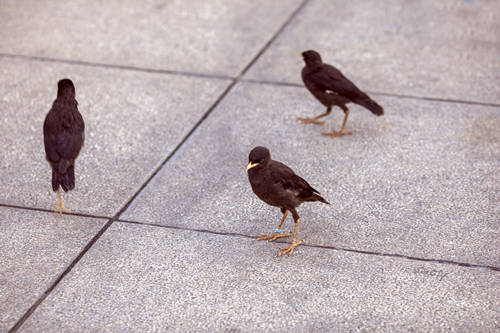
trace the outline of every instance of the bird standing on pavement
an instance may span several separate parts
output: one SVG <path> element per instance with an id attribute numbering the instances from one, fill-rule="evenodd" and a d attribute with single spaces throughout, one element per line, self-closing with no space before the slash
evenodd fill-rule
<path id="1" fill-rule="evenodd" d="M 269 205 L 279 207 L 283 215 L 280 224 L 273 234 L 264 234 L 256 240 L 266 240 L 271 241 L 283 237 L 289 237 L 290 233 L 283 233 L 281 229 L 287 216 L 291 211 L 295 224 L 292 243 L 288 248 L 282 248 L 278 256 L 288 253 L 291 255 L 296 247 L 304 242 L 303 241 L 297 242 L 296 239 L 298 229 L 300 222 L 300 218 L 296 210 L 297 207 L 304 202 L 311 201 L 309 202 L 318 201 L 329 204 L 324 198 L 319 195 L 319 192 L 312 187 L 302 178 L 296 175 L 292 169 L 280 162 L 272 160 L 268 149 L 260 146 L 253 148 L 249 155 L 249 163 L 247 167 L 248 176 L 253 192 L 262 200 Z"/>
<path id="2" fill-rule="evenodd" d="M 383 108 L 374 101 L 365 93 L 358 88 L 336 68 L 328 64 L 323 63 L 320 54 L 313 50 L 302 52 L 301 54 L 306 64 L 301 73 L 303 81 L 306 87 L 321 103 L 327 107 L 326 112 L 313 118 L 297 118 L 305 123 L 312 123 L 322 125 L 324 122 L 317 120 L 330 114 L 333 106 L 338 106 L 344 111 L 345 115 L 343 123 L 340 132 L 334 131 L 330 133 L 323 133 L 323 135 L 334 137 L 351 134 L 354 131 L 345 131 L 345 127 L 349 114 L 349 110 L 345 104 L 352 102 L 360 105 L 366 108 L 376 115 L 380 116 L 384 113 Z"/>
<path id="3" fill-rule="evenodd" d="M 67 210 L 62 201 L 59 189 L 60 186 L 66 192 L 75 188 L 75 180 L 74 167 L 75 161 L 84 143 L 84 121 L 78 110 L 78 104 L 75 98 L 75 88 L 71 80 L 67 79 L 63 79 L 58 82 L 57 98 L 53 103 L 51 110 L 47 114 L 43 126 L 44 142 L 46 158 L 52 169 L 52 188 L 57 194 L 58 202 L 57 207 L 57 211 L 62 216 L 62 209 Z"/>

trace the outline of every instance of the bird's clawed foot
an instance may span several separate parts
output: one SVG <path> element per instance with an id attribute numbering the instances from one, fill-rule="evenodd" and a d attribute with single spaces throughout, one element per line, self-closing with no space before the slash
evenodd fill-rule
<path id="1" fill-rule="evenodd" d="M 311 118 L 305 117 L 307 118 L 297 117 L 297 119 L 304 123 L 311 123 L 319 125 L 324 125 L 324 122 L 322 121 L 320 121 L 315 118 Z"/>
<path id="2" fill-rule="evenodd" d="M 322 135 L 327 136 L 329 136 L 333 138 L 346 135 L 351 135 L 355 132 L 353 131 L 334 131 L 330 132 L 322 133 Z"/>
<path id="3" fill-rule="evenodd" d="M 62 202 L 59 202 L 57 206 L 57 210 L 53 213 L 58 214 L 61 216 L 62 216 L 62 212 L 64 211 L 65 213 L 69 213 L 70 211 L 65 206 Z"/>
<path id="4" fill-rule="evenodd" d="M 266 240 L 269 242 L 271 242 L 279 238 L 289 237 L 290 235 L 290 233 L 274 232 L 276 233 L 270 234 L 264 234 L 260 237 L 255 240 Z"/>
<path id="5" fill-rule="evenodd" d="M 287 248 L 281 248 L 279 249 L 283 251 L 276 255 L 279 257 L 283 255 L 288 253 L 289 255 L 290 256 L 291 256 L 293 252 L 296 247 L 303 243 L 303 240 L 298 242 L 293 241 L 291 245 Z"/>
<path id="6" fill-rule="evenodd" d="M 58 192 L 58 199 L 57 210 L 53 213 L 61 215 L 62 217 L 62 211 L 66 212 L 66 213 L 70 212 L 65 206 Z"/>

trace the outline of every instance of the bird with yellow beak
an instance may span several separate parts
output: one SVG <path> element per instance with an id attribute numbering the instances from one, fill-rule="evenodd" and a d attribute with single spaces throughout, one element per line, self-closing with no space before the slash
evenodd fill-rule
<path id="1" fill-rule="evenodd" d="M 300 222 L 300 218 L 296 210 L 299 205 L 307 201 L 318 201 L 329 204 L 324 198 L 320 196 L 319 192 L 309 185 L 305 180 L 294 173 L 294 171 L 284 164 L 280 162 L 272 160 L 269 150 L 265 147 L 260 146 L 253 148 L 249 155 L 249 163 L 247 166 L 248 177 L 253 191 L 262 201 L 272 206 L 279 207 L 283 215 L 280 223 L 277 229 L 271 234 L 264 234 L 256 240 L 267 240 L 271 242 L 279 238 L 289 237 L 291 233 L 283 233 L 282 228 L 289 213 L 291 211 L 295 224 L 291 246 L 285 248 L 281 248 L 280 256 L 287 254 L 291 255 L 296 247 L 303 243 L 303 241 L 297 242 L 296 238 Z"/>

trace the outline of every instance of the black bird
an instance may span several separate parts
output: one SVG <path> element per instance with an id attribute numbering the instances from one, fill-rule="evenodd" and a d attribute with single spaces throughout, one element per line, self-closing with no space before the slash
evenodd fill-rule
<path id="1" fill-rule="evenodd" d="M 78 110 L 78 104 L 75 98 L 75 88 L 71 80 L 67 79 L 63 79 L 58 82 L 57 97 L 53 103 L 51 110 L 47 114 L 43 126 L 44 142 L 46 158 L 52 169 L 52 188 L 57 194 L 58 202 L 57 207 L 57 211 L 62 216 L 62 209 L 67 210 L 62 201 L 59 190 L 60 185 L 65 192 L 73 189 L 75 186 L 74 163 L 84 143 L 84 121 Z"/>
<path id="2" fill-rule="evenodd" d="M 357 87 L 336 68 L 328 64 L 323 63 L 320 54 L 312 49 L 301 53 L 306 64 L 301 73 L 303 81 L 306 87 L 321 103 L 327 107 L 326 112 L 313 118 L 297 118 L 305 123 L 313 123 L 321 125 L 324 123 L 317 120 L 330 114 L 333 106 L 338 106 L 344 111 L 345 115 L 343 123 L 340 132 L 334 131 L 330 133 L 322 133 L 325 135 L 335 137 L 354 133 L 351 131 L 344 131 L 349 114 L 349 110 L 345 104 L 352 102 L 366 108 L 376 115 L 380 116 L 384 113 L 383 108 Z"/>
<path id="3" fill-rule="evenodd" d="M 283 251 L 278 254 L 278 257 L 287 253 L 292 254 L 295 247 L 301 244 L 304 241 L 296 242 L 297 233 L 300 222 L 300 218 L 295 208 L 304 202 L 309 201 L 318 201 L 329 204 L 324 198 L 319 195 L 319 192 L 312 187 L 302 178 L 296 175 L 292 169 L 280 162 L 272 160 L 268 149 L 261 146 L 253 148 L 249 155 L 249 163 L 247 167 L 248 177 L 254 193 L 262 200 L 269 205 L 279 207 L 283 215 L 280 224 L 273 234 L 264 234 L 256 240 L 264 240 L 273 241 L 278 238 L 285 237 L 290 237 L 289 233 L 284 234 L 281 229 L 287 216 L 291 211 L 295 224 L 292 243 L 288 248 L 281 248 Z"/>

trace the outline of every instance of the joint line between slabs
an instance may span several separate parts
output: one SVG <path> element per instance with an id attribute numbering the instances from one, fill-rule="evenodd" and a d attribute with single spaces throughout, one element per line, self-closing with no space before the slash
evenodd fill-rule
<path id="1" fill-rule="evenodd" d="M 244 68 L 236 79 L 239 81 L 254 64 L 271 45 L 284 30 L 290 23 L 302 10 L 305 6 L 311 0 L 303 0 L 301 4 L 296 8 L 279 28 L 261 49 L 256 55 Z"/>
<path id="2" fill-rule="evenodd" d="M 63 272 L 59 276 L 56 280 L 38 299 L 28 310 L 15 324 L 8 332 L 11 333 L 16 332 L 30 316 L 63 279 L 73 268 L 107 230 L 128 208 L 135 199 L 156 175 L 163 167 L 175 154 L 218 105 L 252 65 L 253 65 L 297 14 L 305 5 L 309 0 L 304 0 L 299 6 L 288 18 L 281 26 L 278 30 L 250 62 L 244 68 L 236 78 L 232 78 L 231 82 L 217 99 L 178 144 L 168 155 L 162 163 L 157 167 L 146 181 L 140 187 L 134 194 L 122 207 L 91 240 L 79 254 Z M 115 68 L 124 68 L 124 66 L 115 66 Z"/>
<path id="3" fill-rule="evenodd" d="M 53 213 L 56 211 L 48 209 L 37 207 L 32 207 L 16 205 L 0 203 L 0 207 L 16 209 L 48 213 Z M 102 216 L 84 213 L 63 212 L 63 215 L 92 218 L 99 219 L 104 219 L 108 220 L 112 219 L 112 217 L 106 216 Z"/>
<path id="4" fill-rule="evenodd" d="M 113 218 L 116 220 L 125 212 L 135 199 L 142 191 L 161 170 L 176 153 L 209 116 L 212 112 L 227 95 L 236 84 L 240 81 L 242 77 L 266 50 L 292 20 L 310 0 L 304 0 L 291 14 L 273 35 L 269 40 L 243 69 L 237 77 L 232 79 L 231 83 L 226 88 L 217 99 L 209 108 L 198 121 L 161 163 L 135 193 L 118 212 Z"/>
<path id="5" fill-rule="evenodd" d="M 218 98 L 214 104 L 210 107 L 190 130 L 177 145 L 153 172 L 148 178 L 139 188 L 133 195 L 115 215 L 113 218 L 116 220 L 123 214 L 137 197 L 152 180 L 184 144 L 199 127 L 215 108 L 229 92 L 236 83 L 236 80 L 233 80 L 226 88 Z"/>
<path id="6" fill-rule="evenodd" d="M 234 232 L 227 232 L 217 231 L 205 229 L 191 228 L 179 226 L 168 225 L 156 224 L 158 223 L 140 222 L 131 220 L 117 219 L 116 222 L 121 223 L 130 224 L 134 224 L 143 226 L 147 226 L 156 227 L 174 230 L 189 231 L 203 233 L 227 236 L 239 237 L 251 239 L 255 239 L 255 237 L 246 234 Z"/>
<path id="7" fill-rule="evenodd" d="M 341 251 L 339 252 L 349 252 L 359 254 L 370 255 L 403 259 L 414 261 L 427 262 L 474 268 L 483 268 L 495 271 L 500 271 L 500 267 L 490 265 L 461 262 L 445 259 L 440 259 L 416 257 L 412 256 L 395 253 L 387 253 L 374 251 L 362 250 L 347 248 L 332 246 L 311 244 L 303 243 L 301 246 L 312 248 Z M 174 230 L 188 231 L 202 233 L 234 237 L 241 237 L 255 240 L 257 236 L 233 232 L 226 232 L 210 230 L 168 225 L 156 224 L 157 223 L 142 222 L 130 220 L 118 219 L 115 222 L 130 224 L 134 224 L 144 226 L 156 227 Z M 289 242 L 278 240 L 274 243 L 291 244 Z"/>
<path id="8" fill-rule="evenodd" d="M 111 225 L 115 221 L 111 218 L 87 244 L 84 248 L 70 264 L 57 278 L 49 287 L 35 302 L 24 314 L 15 324 L 8 332 L 10 333 L 16 332 L 24 323 L 30 316 L 46 298 L 56 287 L 59 283 L 73 268 L 102 235 Z"/>
<path id="9" fill-rule="evenodd" d="M 215 102 L 195 125 L 167 157 L 154 171 L 146 181 L 140 187 L 134 194 L 122 207 L 90 241 L 74 260 L 71 263 L 59 276 L 56 280 L 38 299 L 8 332 L 12 333 L 16 332 L 29 317 L 38 307 L 59 283 L 72 269 L 105 232 L 123 213 L 162 168 L 180 148 L 208 116 L 211 112 L 231 89 L 236 84 L 236 80 L 233 80 Z"/>
<path id="10" fill-rule="evenodd" d="M 236 77 L 226 75 L 210 74 L 184 71 L 180 70 L 158 69 L 125 65 L 98 63 L 80 60 L 75 60 L 52 58 L 28 55 L 0 53 L 0 57 L 6 58 L 23 59 L 43 62 L 62 63 L 67 64 L 101 68 L 135 71 L 149 73 L 163 74 L 212 79 L 227 80 L 237 80 L 243 82 L 258 84 L 279 86 L 300 87 L 304 86 L 296 83 L 253 79 L 242 79 L 243 74 L 250 68 L 249 65 L 253 65 L 252 62 Z M 387 96 L 397 98 L 422 100 L 449 103 L 465 104 L 487 106 L 500 108 L 500 103 L 474 101 L 468 100 L 460 100 L 451 98 L 420 96 L 395 93 L 391 93 L 371 91 L 366 91 L 371 95 Z M 261 54 L 259 54 L 253 61 L 254 62 L 259 58 Z"/>
<path id="11" fill-rule="evenodd" d="M 35 56 L 30 55 L 14 54 L 0 53 L 0 57 L 6 58 L 21 59 L 43 62 L 58 63 L 91 67 L 124 70 L 148 73 L 165 74 L 192 77 L 226 80 L 233 80 L 235 77 L 219 74 L 210 74 L 193 72 L 178 70 L 158 69 L 143 67 L 139 67 L 131 65 L 110 64 L 86 61 L 82 60 L 60 59 L 56 58 Z"/>
<path id="12" fill-rule="evenodd" d="M 486 106 L 491 107 L 500 108 L 500 104 L 491 102 L 485 102 L 466 100 L 460 100 L 451 98 L 437 97 L 422 96 L 402 94 L 396 93 L 391 93 L 372 91 L 365 91 L 370 95 L 386 96 L 401 99 L 411 99 L 429 101 L 447 103 L 474 105 Z M 240 81 L 248 83 L 266 85 L 280 86 L 291 87 L 303 88 L 305 86 L 302 84 L 295 83 L 289 82 L 285 82 L 264 80 L 254 79 L 243 79 Z"/>

